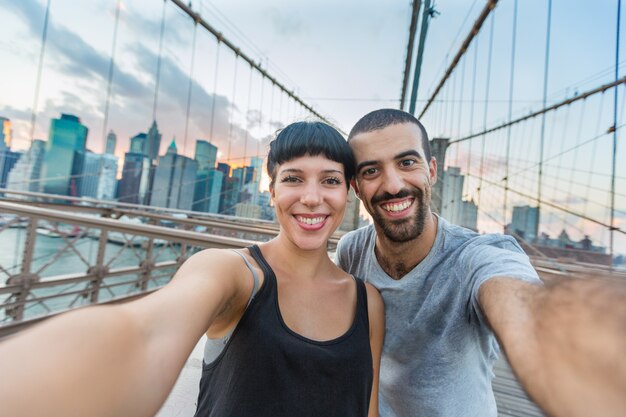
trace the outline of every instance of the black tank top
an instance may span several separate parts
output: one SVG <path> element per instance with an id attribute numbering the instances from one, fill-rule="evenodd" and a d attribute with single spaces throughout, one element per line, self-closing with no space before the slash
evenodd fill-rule
<path id="1" fill-rule="evenodd" d="M 327 417 L 367 417 L 372 383 L 372 360 L 369 339 L 369 327 L 365 284 L 359 279 L 355 279 L 357 288 L 356 314 L 350 329 L 340 337 L 327 341 L 314 341 L 293 332 L 284 323 L 279 309 L 275 274 L 263 257 L 257 245 L 249 248 L 252 255 L 263 270 L 264 282 L 240 320 L 225 348 L 215 361 L 203 366 L 196 416 L 201 417 L 300 417 L 304 416 Z"/>

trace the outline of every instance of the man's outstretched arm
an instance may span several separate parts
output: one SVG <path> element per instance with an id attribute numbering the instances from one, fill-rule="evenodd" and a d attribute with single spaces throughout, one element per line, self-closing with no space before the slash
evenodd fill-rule
<path id="1" fill-rule="evenodd" d="M 567 278 L 541 286 L 506 277 L 491 278 L 481 286 L 479 292 L 480 306 L 497 336 L 513 369 L 528 393 L 545 412 L 556 417 L 597 416 L 613 417 L 626 417 L 626 282 L 593 278 L 585 279 Z"/>

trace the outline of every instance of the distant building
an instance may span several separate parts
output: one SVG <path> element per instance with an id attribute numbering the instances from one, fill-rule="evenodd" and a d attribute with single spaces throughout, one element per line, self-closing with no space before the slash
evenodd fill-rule
<path id="1" fill-rule="evenodd" d="M 111 200 L 115 199 L 115 193 L 117 184 L 116 175 L 118 163 L 118 158 L 111 154 L 98 154 L 88 151 L 85 156 L 83 175 L 79 192 L 80 196 L 88 197 L 103 200 Z"/>
<path id="2" fill-rule="evenodd" d="M 240 180 L 236 177 L 230 177 L 224 179 L 222 192 L 219 209 L 219 214 L 234 215 L 235 213 L 235 205 L 239 202 Z"/>
<path id="3" fill-rule="evenodd" d="M 143 153 L 147 156 L 154 162 L 158 158 L 158 154 L 160 149 L 161 140 L 162 136 L 157 127 L 156 121 L 153 121 L 153 123 L 148 131 L 143 151 Z"/>
<path id="4" fill-rule="evenodd" d="M 513 206 L 512 220 L 508 230 L 517 235 L 522 239 L 529 241 L 533 240 L 538 237 L 539 208 L 526 205 L 524 206 Z"/>
<path id="5" fill-rule="evenodd" d="M 255 204 L 245 203 L 237 203 L 235 206 L 235 216 L 256 219 L 261 219 L 262 210 L 260 206 Z"/>
<path id="6" fill-rule="evenodd" d="M 106 144 L 105 153 L 108 154 L 115 154 L 115 150 L 116 146 L 117 138 L 116 134 L 111 130 L 108 134 L 106 140 Z"/>
<path id="7" fill-rule="evenodd" d="M 230 177 L 230 165 L 226 163 L 218 163 L 216 168 L 224 174 L 224 178 L 226 178 Z"/>
<path id="8" fill-rule="evenodd" d="M 22 154 L 8 175 L 6 188 L 16 191 L 38 192 L 40 188 L 40 182 L 41 174 L 45 152 L 45 141 L 36 139 L 31 144 L 30 149 Z"/>
<path id="9" fill-rule="evenodd" d="M 171 144 L 168 148 L 167 153 L 159 158 L 159 162 L 155 170 L 150 204 L 154 206 L 187 210 L 192 210 L 195 187 L 194 187 L 197 171 L 197 162 L 190 158 L 177 154 L 177 150 L 174 139 Z"/>
<path id="10" fill-rule="evenodd" d="M 117 194 L 117 199 L 121 202 L 136 204 L 149 204 L 149 194 L 151 163 L 150 159 L 141 153 L 129 152 L 125 154 L 122 172 L 122 176 L 119 182 Z"/>
<path id="11" fill-rule="evenodd" d="M 59 119 L 52 119 L 44 158 L 41 187 L 44 193 L 76 196 L 80 187 L 81 175 L 83 168 L 86 141 L 88 132 L 88 128 L 82 124 L 78 117 L 63 113 Z"/>
<path id="12" fill-rule="evenodd" d="M 224 174 L 220 171 L 215 169 L 217 154 L 217 147 L 204 140 L 196 140 L 195 159 L 198 166 L 195 183 L 192 210 L 213 213 L 218 213 L 219 209 L 219 202 Z"/>
<path id="13" fill-rule="evenodd" d="M 10 172 L 16 164 L 18 160 L 22 154 L 21 152 L 15 152 L 10 150 L 7 148 L 0 151 L 0 188 L 6 188 L 7 184 L 7 180 Z"/>
<path id="14" fill-rule="evenodd" d="M 270 204 L 271 198 L 271 194 L 267 190 L 263 192 L 259 193 L 258 200 L 258 205 L 261 209 L 261 219 L 271 221 L 275 221 L 275 213 L 274 209 Z"/>
<path id="15" fill-rule="evenodd" d="M 139 154 L 144 154 L 144 150 L 147 137 L 148 136 L 144 133 L 140 133 L 130 138 L 130 148 L 129 152 Z"/>
<path id="16" fill-rule="evenodd" d="M 339 228 L 340 230 L 347 231 L 355 230 L 359 227 L 359 223 L 360 201 L 356 196 L 355 192 L 351 187 L 348 193 L 348 201 L 343 221 Z"/>
<path id="17" fill-rule="evenodd" d="M 451 223 L 465 227 L 475 231 L 477 230 L 478 207 L 471 201 L 464 201 L 463 196 L 464 178 L 459 167 L 454 167 L 450 166 L 441 176 L 442 186 L 440 188 L 442 195 L 439 201 L 441 206 L 441 210 L 440 214 Z"/>
<path id="18" fill-rule="evenodd" d="M 10 149 L 12 140 L 12 132 L 10 119 L 4 117 L 0 117 L 0 150 Z"/>

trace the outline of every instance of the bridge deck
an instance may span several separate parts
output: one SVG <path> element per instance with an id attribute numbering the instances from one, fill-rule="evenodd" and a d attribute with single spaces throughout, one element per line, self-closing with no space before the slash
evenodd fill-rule
<path id="1" fill-rule="evenodd" d="M 175 386 L 167 401 L 156 417 L 190 417 L 194 415 L 200 377 L 204 342 L 204 337 L 197 345 L 187 361 Z M 494 370 L 496 377 L 493 382 L 493 387 L 498 408 L 498 415 L 504 417 L 541 417 L 545 415 L 529 400 L 517 381 L 506 361 L 502 359 L 496 363 Z"/>

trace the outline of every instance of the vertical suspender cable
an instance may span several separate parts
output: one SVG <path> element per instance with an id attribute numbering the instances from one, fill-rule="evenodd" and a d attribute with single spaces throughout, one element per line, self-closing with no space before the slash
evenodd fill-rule
<path id="1" fill-rule="evenodd" d="M 611 265 L 611 269 L 613 264 L 612 260 L 614 253 L 614 232 L 616 227 L 614 223 L 615 213 L 615 185 L 616 165 L 617 143 L 617 116 L 618 86 L 614 86 L 614 91 L 613 134 L 612 153 L 612 162 L 611 185 L 611 201 L 610 230 L 610 243 Z M 616 38 L 615 61 L 615 80 L 618 80 L 619 55 L 620 40 L 621 12 L 621 0 L 617 0 L 617 7 Z"/>
<path id="2" fill-rule="evenodd" d="M 167 0 L 163 0 L 163 5 L 160 32 L 159 51 L 157 63 L 157 70 L 155 84 L 155 91 L 154 96 L 153 109 L 152 120 L 156 122 L 156 114 L 158 98 L 158 93 L 160 80 L 161 60 L 162 56 L 163 42 L 165 26 L 165 18 L 166 6 Z"/>
<path id="3" fill-rule="evenodd" d="M 107 131 L 109 108 L 111 95 L 112 85 L 112 80 L 115 61 L 116 44 L 121 4 L 121 0 L 117 0 L 116 7 L 114 29 L 112 46 L 111 57 L 109 65 L 107 87 L 107 95 L 105 105 L 103 128 L 102 133 L 103 147 L 106 151 L 106 131 Z"/>
<path id="4" fill-rule="evenodd" d="M 45 51 L 45 47 L 47 42 L 47 32 L 49 17 L 49 13 L 51 0 L 48 0 L 47 3 L 43 26 L 40 52 L 37 75 L 35 90 L 34 99 L 31 116 L 30 142 L 32 147 L 32 143 L 34 138 L 34 134 L 36 122 L 39 93 L 40 91 L 40 85 Z"/>
<path id="5" fill-rule="evenodd" d="M 464 99 L 464 84 L 466 64 L 467 59 L 464 56 L 463 60 L 461 72 L 461 81 L 460 92 L 458 117 L 457 128 L 457 137 L 461 137 L 461 126 L 462 120 L 463 110 L 465 106 Z M 459 161 L 459 154 L 460 146 L 455 146 L 455 162 L 457 166 L 460 166 Z"/>
<path id="6" fill-rule="evenodd" d="M 495 16 L 495 9 L 491 16 L 490 33 L 489 42 L 488 57 L 486 79 L 485 99 L 483 121 L 483 130 L 486 130 L 489 105 L 490 82 L 492 61 L 493 39 Z M 484 159 L 486 140 L 484 133 L 481 137 L 481 149 L 479 184 L 477 191 L 477 206 L 480 207 L 481 195 L 481 191 L 483 183 L 484 171 Z"/>
<path id="7" fill-rule="evenodd" d="M 242 164 L 245 166 L 247 159 L 247 148 L 249 136 L 250 123 L 249 122 L 250 117 L 251 101 L 252 87 L 253 73 L 254 71 L 252 66 L 250 66 L 250 72 L 247 105 L 245 116 L 246 121 L 245 126 L 245 131 L 244 152 Z M 244 183 L 245 177 L 242 180 L 242 186 Z M 245 169 L 243 174 L 245 175 Z"/>
<path id="8" fill-rule="evenodd" d="M 214 134 L 214 126 L 215 110 L 217 91 L 218 74 L 219 68 L 219 61 L 221 41 L 218 37 L 216 47 L 215 70 L 214 78 L 213 93 L 211 109 L 210 130 L 209 142 L 212 143 Z"/>
<path id="9" fill-rule="evenodd" d="M 472 87 L 470 111 L 470 135 L 473 131 L 475 102 L 476 79 L 477 73 L 478 47 L 478 39 L 479 33 L 476 36 L 476 41 L 474 44 L 474 55 L 472 83 Z M 467 178 L 466 187 L 467 192 L 466 195 L 469 195 L 470 186 L 469 181 L 471 177 L 471 167 L 472 145 L 471 140 L 468 144 L 467 166 L 467 170 L 466 174 Z"/>
<path id="10" fill-rule="evenodd" d="M 510 123 L 512 119 L 512 111 L 515 64 L 516 43 L 517 23 L 518 1 L 514 0 L 513 9 L 512 38 L 510 68 L 509 96 L 508 111 L 508 122 Z M 504 229 L 506 229 L 507 215 L 507 205 L 509 185 L 509 171 L 510 149 L 512 126 L 509 124 L 507 131 L 507 136 L 506 149 L 504 187 L 503 212 L 503 221 Z"/>
<path id="11" fill-rule="evenodd" d="M 546 108 L 548 79 L 549 61 L 550 46 L 551 26 L 552 0 L 548 0 L 547 24 L 546 35 L 545 60 L 544 69 L 544 80 L 542 104 L 542 108 Z M 541 212 L 542 194 L 543 165 L 545 134 L 545 127 L 546 113 L 543 112 L 541 122 L 540 147 L 538 178 L 538 193 L 537 202 L 538 206 L 537 227 L 540 223 Z"/>
<path id="12" fill-rule="evenodd" d="M 231 158 L 231 148 L 232 142 L 233 124 L 235 105 L 235 101 L 237 81 L 238 59 L 238 55 L 235 55 L 235 64 L 233 74 L 233 85 L 232 100 L 230 108 L 229 132 L 228 139 L 227 162 L 230 166 Z"/>
<path id="13" fill-rule="evenodd" d="M 195 62 L 196 43 L 197 35 L 197 21 L 198 20 L 194 19 L 194 26 L 192 46 L 192 52 L 191 61 L 188 79 L 189 79 L 188 86 L 185 126 L 184 133 L 183 150 L 182 154 L 185 155 L 186 153 L 186 147 L 188 135 L 188 128 L 190 113 L 191 97 L 192 93 L 193 81 L 193 74 Z"/>

